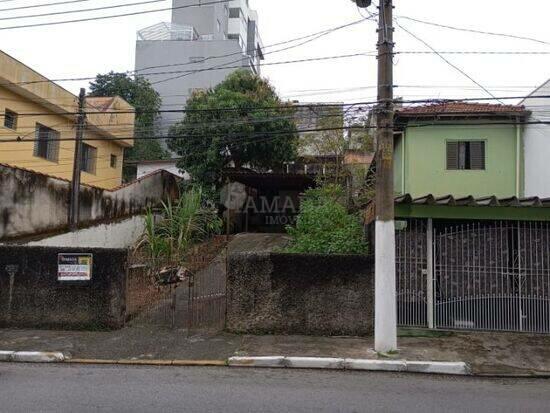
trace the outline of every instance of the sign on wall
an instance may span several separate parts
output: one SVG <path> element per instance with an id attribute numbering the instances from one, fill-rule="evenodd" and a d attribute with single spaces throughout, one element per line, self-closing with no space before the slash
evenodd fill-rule
<path id="1" fill-rule="evenodd" d="M 92 276 L 92 270 L 93 254 L 82 254 L 60 253 L 58 256 L 58 281 L 90 281 Z"/>

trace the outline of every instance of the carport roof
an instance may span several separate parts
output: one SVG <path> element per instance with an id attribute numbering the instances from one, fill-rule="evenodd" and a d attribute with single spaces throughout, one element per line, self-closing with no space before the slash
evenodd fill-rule
<path id="1" fill-rule="evenodd" d="M 519 198 L 515 197 L 499 198 L 495 196 L 475 197 L 471 196 L 459 197 L 455 197 L 452 195 L 439 196 L 439 197 L 429 194 L 419 197 L 414 198 L 409 194 L 395 198 L 396 205 L 426 205 L 449 206 L 485 207 L 545 207 L 550 208 L 550 198 L 541 198 L 537 197 Z"/>

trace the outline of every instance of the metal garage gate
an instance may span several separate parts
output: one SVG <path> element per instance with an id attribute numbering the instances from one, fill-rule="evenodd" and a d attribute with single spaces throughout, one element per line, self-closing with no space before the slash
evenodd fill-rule
<path id="1" fill-rule="evenodd" d="M 461 329 L 550 333 L 550 222 L 486 221 L 464 224 L 433 224 L 430 220 L 414 220 L 408 222 L 407 229 L 397 233 L 398 321 L 401 326 L 428 327 L 444 329 Z"/>

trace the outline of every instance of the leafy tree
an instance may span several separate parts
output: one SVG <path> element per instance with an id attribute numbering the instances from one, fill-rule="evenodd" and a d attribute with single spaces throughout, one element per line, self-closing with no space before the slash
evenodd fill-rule
<path id="1" fill-rule="evenodd" d="M 341 177 L 343 161 L 346 149 L 348 149 L 348 143 L 343 131 L 344 123 L 344 116 L 342 107 L 331 107 L 322 110 L 316 129 L 326 129 L 326 130 L 304 133 L 300 139 L 300 151 L 308 156 L 329 156 L 334 158 L 335 162 L 333 166 L 336 180 Z"/>
<path id="2" fill-rule="evenodd" d="M 218 187 L 222 184 L 221 175 L 223 169 L 229 167 L 241 168 L 246 167 L 261 170 L 276 170 L 281 168 L 284 162 L 294 159 L 296 152 L 297 133 L 294 121 L 294 110 L 291 105 L 282 102 L 269 82 L 245 70 L 240 70 L 232 73 L 221 83 L 213 89 L 195 92 L 187 102 L 185 119 L 171 128 L 170 135 L 179 137 L 170 142 L 170 148 L 182 158 L 178 164 L 180 169 L 188 171 L 194 180 L 206 187 Z"/>
<path id="3" fill-rule="evenodd" d="M 168 159 L 169 155 L 158 139 L 138 139 L 142 137 L 150 137 L 156 134 L 155 124 L 162 102 L 161 98 L 146 79 L 138 76 L 131 77 L 124 73 L 111 72 L 107 74 L 98 74 L 94 81 L 90 83 L 90 96 L 96 97 L 107 96 L 120 96 L 136 108 L 135 135 L 134 147 L 125 150 L 125 159 L 130 161 L 149 160 Z M 135 167 L 125 166 L 123 173 L 126 181 L 135 177 Z"/>
<path id="4" fill-rule="evenodd" d="M 357 149 L 362 151 L 371 153 L 375 152 L 375 147 L 374 143 L 373 130 L 366 129 L 358 129 L 366 126 L 361 122 L 356 122 L 351 124 L 348 134 L 349 138 L 349 144 L 351 149 Z"/>
<path id="5" fill-rule="evenodd" d="M 339 185 L 330 184 L 318 189 L 307 190 L 297 219 L 296 227 L 287 226 L 287 232 L 292 238 L 291 244 L 285 251 L 293 253 L 346 254 L 365 254 L 369 250 L 364 238 L 363 228 L 359 216 L 349 213 L 344 205 L 345 193 Z"/>

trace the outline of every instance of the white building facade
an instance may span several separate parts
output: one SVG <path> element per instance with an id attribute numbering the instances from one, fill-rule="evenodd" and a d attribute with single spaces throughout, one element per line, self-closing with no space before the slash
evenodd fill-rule
<path id="1" fill-rule="evenodd" d="M 523 142 L 524 148 L 524 163 L 525 167 L 524 174 L 525 196 L 528 197 L 537 196 L 541 198 L 550 198 L 550 125 L 530 124 L 539 121 L 550 122 L 550 99 L 546 98 L 550 93 L 550 79 L 528 96 L 522 103 L 528 110 L 532 112 L 527 125 L 524 126 Z"/>
<path id="2" fill-rule="evenodd" d="M 258 29 L 258 17 L 256 12 L 249 8 L 248 0 L 234 0 L 224 3 L 197 5 L 197 0 L 173 0 L 172 21 L 153 25 L 137 32 L 135 73 L 148 79 L 164 101 L 161 110 L 174 110 L 173 113 L 162 113 L 159 126 L 164 133 L 175 123 L 183 118 L 183 113 L 174 111 L 184 109 L 187 100 L 194 90 L 212 88 L 224 80 L 228 74 L 243 67 L 257 74 L 260 74 L 260 62 L 263 58 L 261 40 Z"/>

